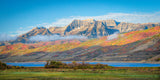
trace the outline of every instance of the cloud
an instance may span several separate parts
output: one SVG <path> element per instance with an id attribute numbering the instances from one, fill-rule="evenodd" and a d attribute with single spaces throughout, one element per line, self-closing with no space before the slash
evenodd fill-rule
<path id="1" fill-rule="evenodd" d="M 15 31 L 10 32 L 10 35 L 13 36 L 18 36 L 22 34 L 26 33 L 35 27 L 36 26 L 29 26 L 27 27 L 20 27 Z"/>
<path id="2" fill-rule="evenodd" d="M 54 22 L 49 26 L 57 26 L 61 27 L 65 26 L 69 24 L 75 19 L 77 18 L 68 17 L 70 18 L 64 18 L 60 19 L 55 22 Z"/>
<path id="3" fill-rule="evenodd" d="M 116 38 L 118 37 L 118 33 L 120 32 L 115 32 L 114 34 L 107 36 L 107 40 L 117 39 Z"/>
<path id="4" fill-rule="evenodd" d="M 73 21 L 75 19 L 83 20 L 91 18 L 97 20 L 104 20 L 111 19 L 121 22 L 137 23 L 145 23 L 154 22 L 152 23 L 156 22 L 160 22 L 160 12 L 155 12 L 157 13 L 149 14 L 145 14 L 147 13 L 143 14 L 142 13 L 140 14 L 136 13 L 132 14 L 126 13 L 110 13 L 105 15 L 97 16 L 71 16 L 67 18 L 63 18 L 59 19 L 56 21 L 48 25 L 46 25 L 47 27 L 54 26 L 58 26 L 62 27 L 67 25 Z"/>
<path id="5" fill-rule="evenodd" d="M 33 36 L 28 39 L 31 41 L 49 41 L 60 40 L 64 40 L 77 39 L 86 39 L 88 37 L 82 36 L 73 35 L 67 36 L 63 36 L 65 37 L 58 35 L 50 35 L 52 36 L 44 35 L 35 35 L 37 36 Z"/>
<path id="6" fill-rule="evenodd" d="M 0 41 L 7 41 L 14 40 L 18 37 L 16 36 L 5 34 L 0 34 Z"/>

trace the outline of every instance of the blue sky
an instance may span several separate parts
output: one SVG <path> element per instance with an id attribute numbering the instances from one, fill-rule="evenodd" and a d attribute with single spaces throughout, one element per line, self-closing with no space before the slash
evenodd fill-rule
<path id="1" fill-rule="evenodd" d="M 36 26 L 62 26 L 66 25 L 72 21 L 74 19 L 81 19 L 94 18 L 98 20 L 99 19 L 108 19 L 112 18 L 120 21 L 126 21 L 135 23 L 156 22 L 160 21 L 160 4 L 159 6 L 160 1 L 158 0 L 0 0 L 0 34 L 17 35 L 19 35 L 26 32 Z M 136 17 L 136 19 L 132 19 Z"/>

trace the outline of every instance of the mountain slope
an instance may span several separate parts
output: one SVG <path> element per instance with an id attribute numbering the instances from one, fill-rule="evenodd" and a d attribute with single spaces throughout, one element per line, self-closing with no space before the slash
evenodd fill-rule
<path id="1" fill-rule="evenodd" d="M 71 61 L 76 60 L 80 61 L 84 60 L 86 61 L 91 60 L 110 61 L 139 61 L 148 60 L 160 54 L 159 49 L 160 51 L 160 26 L 158 26 L 146 30 L 136 31 L 128 32 L 130 33 L 116 34 L 119 36 L 116 38 L 111 40 L 107 40 L 108 36 L 103 37 L 95 39 L 92 39 L 84 42 L 80 42 L 74 41 L 67 43 L 55 44 L 51 42 L 48 45 L 47 42 L 42 43 L 44 44 L 46 43 L 46 45 L 37 45 L 41 43 L 29 44 L 17 44 L 6 46 L 0 46 L 0 60 L 5 61 L 35 61 L 54 60 L 67 60 Z"/>
<path id="2" fill-rule="evenodd" d="M 31 36 L 42 35 L 52 35 L 52 34 L 49 30 L 44 27 L 36 27 L 34 28 L 30 31 L 26 33 L 19 36 L 14 42 L 17 42 L 15 43 L 20 42 L 24 43 L 28 41 L 28 40 Z"/>

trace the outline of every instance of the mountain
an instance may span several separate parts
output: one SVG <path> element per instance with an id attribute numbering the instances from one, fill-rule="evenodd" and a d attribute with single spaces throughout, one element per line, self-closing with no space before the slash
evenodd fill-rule
<path id="1" fill-rule="evenodd" d="M 64 27 L 60 28 L 54 28 L 54 31 L 53 28 L 49 28 L 49 30 L 53 33 L 59 33 L 61 35 L 81 35 L 86 36 L 90 38 L 94 38 L 110 35 L 116 32 L 124 33 L 132 31 L 143 30 L 151 28 L 151 27 L 160 26 L 160 23 L 149 23 L 139 24 L 141 23 L 136 24 L 123 22 L 118 22 L 114 20 L 100 20 L 89 19 L 85 20 L 74 20 L 68 25 Z"/>
<path id="2" fill-rule="evenodd" d="M 122 22 L 118 22 L 114 20 L 100 20 L 88 19 L 86 20 L 73 20 L 69 25 L 62 27 L 51 27 L 47 29 L 48 28 L 42 27 L 36 27 L 31 30 L 28 32 L 19 36 L 16 40 L 8 42 L 4 42 L 3 46 L 0 46 L 0 60 L 5 62 L 24 61 L 38 61 L 51 60 L 72 61 L 94 61 L 92 60 L 101 61 L 149 61 L 151 62 L 160 60 L 160 23 L 142 23 L 144 24 L 137 23 L 137 24 Z M 37 42 L 35 43 L 30 41 L 30 38 L 37 35 L 56 35 L 64 36 L 75 35 L 79 35 L 88 37 L 88 39 L 80 39 L 58 40 L 43 42 Z"/>
<path id="3" fill-rule="evenodd" d="M 106 21 L 107 22 L 102 21 L 97 21 L 93 19 L 88 19 L 86 20 L 75 20 L 70 24 L 67 26 L 64 32 L 64 35 L 81 35 L 86 36 L 90 38 L 95 38 L 103 36 L 108 36 L 106 35 L 114 34 L 112 33 L 119 31 L 116 29 L 112 29 L 106 26 L 106 23 L 108 22 L 109 25 L 115 26 L 117 25 L 114 20 L 113 22 L 111 21 Z"/>
<path id="4" fill-rule="evenodd" d="M 18 37 L 14 42 L 17 42 L 15 43 L 19 42 L 26 43 L 29 39 L 31 36 L 42 35 L 53 35 L 49 30 L 44 27 L 36 27 L 34 28 L 30 31 L 26 33 L 19 36 Z"/>
<path id="5" fill-rule="evenodd" d="M 85 37 L 92 38 L 97 38 L 110 35 L 116 32 L 122 33 L 126 33 L 126 32 L 142 30 L 148 29 L 156 26 L 160 26 L 160 23 L 149 23 L 137 24 L 122 22 L 118 22 L 114 20 L 100 20 L 89 19 L 85 20 L 73 20 L 69 25 L 62 27 L 52 27 L 48 28 L 48 29 L 44 27 L 41 27 L 37 28 L 39 27 L 34 28 L 30 31 L 26 33 L 19 36 L 16 40 L 11 42 L 12 44 L 15 43 L 20 43 L 18 42 L 24 43 L 29 42 L 29 38 L 32 36 L 41 35 L 53 35 L 55 34 L 63 36 L 74 35 L 87 36 Z"/>
<path id="6" fill-rule="evenodd" d="M 154 61 L 158 61 L 160 58 L 160 26 L 156 26 L 149 29 L 137 31 L 133 31 L 119 34 L 115 34 L 118 36 L 113 39 L 109 40 L 108 41 L 109 36 L 106 36 L 85 41 L 74 40 L 70 41 L 59 41 L 43 42 L 26 44 L 20 43 L 11 45 L 1 46 L 0 47 L 0 60 L 6 62 L 25 61 L 39 61 L 52 60 L 71 61 L 94 61 L 92 60 L 101 61 L 149 61 L 153 62 Z"/>

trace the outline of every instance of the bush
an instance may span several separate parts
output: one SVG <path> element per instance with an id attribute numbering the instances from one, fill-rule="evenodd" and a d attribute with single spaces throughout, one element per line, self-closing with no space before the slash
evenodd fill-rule
<path id="1" fill-rule="evenodd" d="M 7 69 L 7 66 L 4 62 L 3 64 L 0 60 L 0 69 Z"/>
<path id="2" fill-rule="evenodd" d="M 111 67 L 105 64 L 89 64 L 84 62 L 80 63 L 78 63 L 74 61 L 73 62 L 69 64 L 63 63 L 59 61 L 47 61 L 47 65 L 46 63 L 45 68 L 61 68 L 74 69 L 74 70 L 79 69 L 102 69 L 111 68 Z"/>
<path id="3" fill-rule="evenodd" d="M 156 61 L 160 61 L 160 58 L 159 58 L 157 59 L 156 60 Z"/>
<path id="4" fill-rule="evenodd" d="M 0 69 L 21 69 L 26 67 L 20 66 L 22 67 L 18 66 L 14 66 L 6 65 L 4 62 L 3 64 L 0 60 Z"/>

